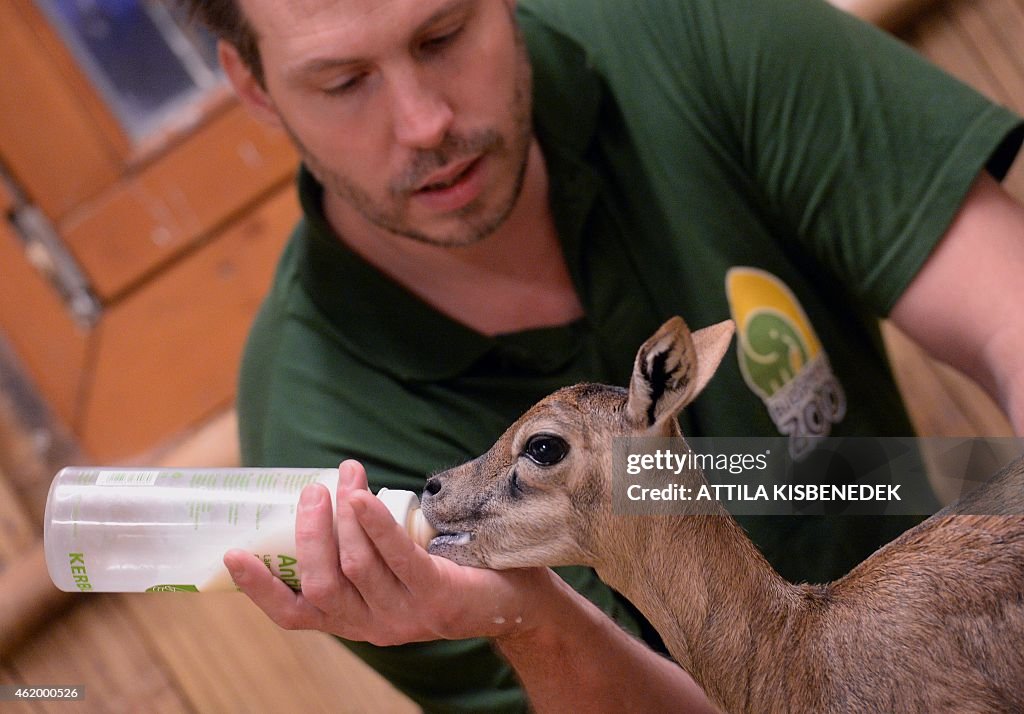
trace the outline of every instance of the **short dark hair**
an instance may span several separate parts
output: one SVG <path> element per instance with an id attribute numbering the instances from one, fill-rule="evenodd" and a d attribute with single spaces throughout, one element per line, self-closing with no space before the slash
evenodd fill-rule
<path id="1" fill-rule="evenodd" d="M 201 22 L 216 36 L 234 46 L 242 60 L 262 88 L 265 80 L 256 34 L 238 4 L 238 0 L 177 0 L 186 7 L 191 20 Z"/>

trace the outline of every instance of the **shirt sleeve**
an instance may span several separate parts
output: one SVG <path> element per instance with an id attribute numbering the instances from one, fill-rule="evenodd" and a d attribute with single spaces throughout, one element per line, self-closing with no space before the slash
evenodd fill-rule
<path id="1" fill-rule="evenodd" d="M 977 174 L 986 168 L 1000 179 L 1008 169 L 1022 139 L 1021 119 L 947 74 L 897 39 L 820 1 L 778 0 L 757 3 L 717 0 L 694 4 L 705 9 L 702 18 L 708 64 L 721 57 L 718 67 L 705 73 L 705 90 L 723 102 L 738 161 L 752 181 L 766 219 L 775 224 L 779 239 L 811 256 L 821 267 L 838 277 L 856 298 L 880 314 L 886 314 L 945 232 Z"/>
<path id="2" fill-rule="evenodd" d="M 794 260 L 840 283 L 866 308 L 885 315 L 944 233 L 978 173 L 986 168 L 1000 179 L 1010 167 L 1024 137 L 1020 118 L 938 68 L 906 44 L 820 0 L 645 0 L 524 0 L 589 51 L 591 63 L 609 84 L 651 175 L 686 192 L 702 182 L 714 185 L 718 201 L 755 214 Z"/>

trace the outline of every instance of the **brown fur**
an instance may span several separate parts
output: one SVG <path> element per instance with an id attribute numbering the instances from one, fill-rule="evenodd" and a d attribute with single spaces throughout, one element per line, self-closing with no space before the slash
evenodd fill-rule
<path id="1" fill-rule="evenodd" d="M 464 564 L 496 568 L 573 564 L 592 565 L 604 581 L 627 596 L 658 629 L 676 660 L 694 676 L 713 700 L 728 711 L 969 712 L 1024 712 L 1024 516 L 1024 461 L 1017 461 L 994 478 L 992 485 L 947 508 L 877 552 L 840 580 L 821 586 L 791 585 L 775 572 L 723 508 L 713 515 L 627 516 L 614 514 L 611 505 L 612 437 L 624 435 L 680 435 L 675 416 L 704 387 L 731 341 L 731 323 L 690 334 L 681 319 L 673 318 L 640 349 L 629 391 L 596 384 L 562 389 L 531 408 L 483 457 L 431 478 L 424 495 L 424 514 L 442 533 L 469 532 L 468 542 L 434 541 L 430 551 Z M 570 448 L 558 464 L 540 466 L 523 452 L 536 434 L 556 435 Z M 1008 516 L 966 515 L 1000 511 Z"/>

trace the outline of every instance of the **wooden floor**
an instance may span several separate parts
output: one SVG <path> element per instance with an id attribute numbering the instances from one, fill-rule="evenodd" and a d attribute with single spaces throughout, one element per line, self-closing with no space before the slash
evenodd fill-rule
<path id="1" fill-rule="evenodd" d="M 328 712 L 413 712 L 416 708 L 330 638 L 316 633 L 286 633 L 272 626 L 241 596 L 172 594 L 71 596 L 72 607 L 49 614 L 45 625 L 16 650 L 0 654 L 0 684 L 85 686 L 86 699 L 78 703 L 0 704 L 0 711 L 21 712 Z M 12 581 L 18 564 L 39 546 L 43 503 L 50 477 L 59 465 L 75 462 L 75 445 L 47 421 L 46 416 L 0 356 L 0 460 L 0 611 L 22 585 Z M 1024 0 L 949 0 L 937 3 L 900 35 L 930 58 L 1000 102 L 1024 113 Z M 948 435 L 1006 434 L 1009 427 L 977 390 L 946 369 L 929 364 L 897 334 L 887 334 L 917 423 L 924 433 Z M 1006 185 L 1024 201 L 1024 160 L 1019 160 Z"/>

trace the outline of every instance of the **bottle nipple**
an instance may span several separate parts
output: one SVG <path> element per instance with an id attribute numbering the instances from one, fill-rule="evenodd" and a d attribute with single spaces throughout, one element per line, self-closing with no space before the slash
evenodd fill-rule
<path id="1" fill-rule="evenodd" d="M 412 491 L 393 489 L 381 488 L 376 496 L 383 502 L 397 522 L 403 526 L 414 542 L 425 550 L 431 541 L 438 533 L 427 521 L 420 508 L 418 496 Z"/>

